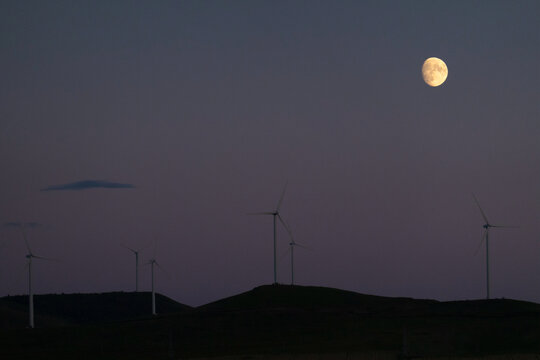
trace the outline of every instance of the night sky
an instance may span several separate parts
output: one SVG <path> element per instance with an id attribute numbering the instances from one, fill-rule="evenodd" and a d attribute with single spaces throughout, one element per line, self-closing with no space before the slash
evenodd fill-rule
<path id="1" fill-rule="evenodd" d="M 32 251 L 59 262 L 33 261 L 34 288 L 37 294 L 54 293 L 130 291 L 134 289 L 134 256 L 124 246 L 141 248 L 140 290 L 150 290 L 150 267 L 141 265 L 155 256 L 164 270 L 156 272 L 156 291 L 188 305 L 199 305 L 273 282 L 272 216 L 247 216 L 247 212 L 274 211 L 284 185 L 288 183 L 281 210 L 297 241 L 310 249 L 295 249 L 296 279 L 299 284 L 335 287 L 375 295 L 455 300 L 485 298 L 485 247 L 479 250 L 484 221 L 473 199 L 474 192 L 492 224 L 517 225 L 518 229 L 491 229 L 490 250 L 492 296 L 540 302 L 540 1 L 24 1 L 1 1 L 0 7 L 0 296 L 27 293 L 26 248 L 17 222 L 31 223 L 26 230 Z M 444 85 L 435 88 L 425 85 L 420 74 L 423 61 L 432 56 L 444 59 L 450 72 Z M 281 225 L 278 229 L 278 282 L 290 283 L 289 237 Z"/>

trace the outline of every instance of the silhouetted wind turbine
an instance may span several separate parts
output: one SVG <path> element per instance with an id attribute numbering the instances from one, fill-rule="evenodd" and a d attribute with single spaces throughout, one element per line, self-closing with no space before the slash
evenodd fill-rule
<path id="1" fill-rule="evenodd" d="M 479 202 L 474 194 L 472 194 L 475 201 L 478 207 L 485 222 L 483 226 L 484 230 L 480 244 L 480 247 L 485 239 L 486 249 L 486 298 L 490 300 L 490 288 L 489 267 L 489 228 L 517 228 L 517 226 L 510 226 L 494 225 L 490 224 L 482 208 L 481 207 Z"/>
<path id="2" fill-rule="evenodd" d="M 26 237 L 26 234 L 24 230 L 24 224 L 21 224 L 22 234 L 23 232 L 23 238 L 28 251 L 26 257 L 28 260 L 28 275 L 29 303 L 29 324 L 30 328 L 34 328 L 34 306 L 33 302 L 32 281 L 32 258 L 53 261 L 54 260 L 38 256 L 33 254 L 30 247 Z"/>
<path id="3" fill-rule="evenodd" d="M 138 262 L 138 258 L 139 252 L 143 249 L 136 250 L 122 244 L 121 246 L 129 250 L 134 253 L 135 257 L 135 291 L 138 292 L 138 267 L 139 269 Z"/>
<path id="4" fill-rule="evenodd" d="M 299 247 L 307 249 L 308 248 L 296 242 L 295 241 L 290 227 L 287 223 L 286 228 L 286 229 L 290 237 L 291 242 L 289 243 L 291 256 L 291 285 L 294 285 L 294 247 L 298 246 Z"/>
<path id="5" fill-rule="evenodd" d="M 276 242 L 276 217 L 288 231 L 287 226 L 284 222 L 280 215 L 279 211 L 284 197 L 287 186 L 287 182 L 284 187 L 280 198 L 278 202 L 275 210 L 271 212 L 265 212 L 249 213 L 248 215 L 273 215 L 273 252 L 274 274 L 274 284 L 277 284 L 277 274 L 276 253 L 277 249 Z"/>

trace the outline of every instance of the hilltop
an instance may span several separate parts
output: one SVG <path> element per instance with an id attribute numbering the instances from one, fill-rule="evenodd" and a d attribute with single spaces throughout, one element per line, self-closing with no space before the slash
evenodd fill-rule
<path id="1" fill-rule="evenodd" d="M 206 310 L 221 311 L 277 309 L 332 310 L 353 310 L 363 313 L 398 313 L 417 310 L 439 302 L 432 300 L 422 300 L 400 297 L 396 298 L 368 295 L 337 289 L 324 287 L 289 285 L 266 285 L 257 287 L 252 290 L 198 307 L 199 310 Z"/>
<path id="2" fill-rule="evenodd" d="M 540 313 L 540 304 L 509 299 L 469 300 L 441 302 L 436 300 L 401 297 L 388 297 L 362 294 L 350 291 L 325 287 L 289 285 L 276 285 L 259 286 L 249 291 L 197 307 L 198 311 L 223 311 L 232 312 L 237 311 L 290 310 L 338 312 L 352 312 L 359 314 L 374 316 L 501 316 L 535 314 Z"/>

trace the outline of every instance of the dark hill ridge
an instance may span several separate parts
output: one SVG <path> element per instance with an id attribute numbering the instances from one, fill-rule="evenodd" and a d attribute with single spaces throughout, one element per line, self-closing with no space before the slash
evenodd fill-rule
<path id="1" fill-rule="evenodd" d="M 0 329 L 0 358 L 13 359 L 41 358 L 72 359 L 84 354 L 87 358 L 135 359 L 196 358 L 228 355 L 235 359 L 244 356 L 271 354 L 317 354 L 353 352 L 362 353 L 384 352 L 391 355 L 387 358 L 448 356 L 461 357 L 482 356 L 490 354 L 540 354 L 540 304 L 502 299 L 445 302 L 374 296 L 322 287 L 275 285 L 267 285 L 193 309 L 175 303 L 171 312 L 166 314 L 165 307 L 158 299 L 158 310 L 162 316 L 150 317 L 150 293 L 116 293 L 83 295 L 87 300 L 76 299 L 79 294 L 36 297 L 36 329 Z M 0 299 L 0 323 L 5 309 L 22 314 L 21 321 L 27 323 L 26 297 L 19 297 L 18 302 L 9 297 Z M 84 308 L 84 301 L 89 301 L 88 311 L 82 315 L 59 307 L 76 305 Z M 45 319 L 37 316 L 61 315 L 50 320 L 79 326 L 62 326 L 48 325 Z M 38 303 L 44 304 L 55 302 L 54 311 L 46 312 L 46 306 L 38 310 Z M 112 321 L 125 319 L 132 321 Z"/>
<path id="2" fill-rule="evenodd" d="M 540 304 L 522 301 L 502 299 L 440 302 L 435 300 L 416 299 L 399 297 L 387 297 L 361 294 L 349 291 L 323 287 L 288 285 L 264 285 L 243 293 L 198 307 L 197 310 L 210 311 L 250 311 L 276 309 L 333 310 L 353 311 L 359 313 L 377 315 L 427 315 L 450 316 L 458 315 L 469 316 L 490 316 L 514 314 L 540 313 Z"/>
<path id="3" fill-rule="evenodd" d="M 330 352 L 346 349 L 357 351 L 394 351 L 397 355 L 405 347 L 411 356 L 473 355 L 493 353 L 540 352 L 540 304 L 502 299 L 441 302 L 433 300 L 423 300 L 366 295 L 337 289 L 308 286 L 266 285 L 231 297 L 201 306 L 188 315 L 198 319 L 200 327 L 206 327 L 221 337 L 223 343 L 244 351 L 254 344 L 257 351 L 271 352 L 280 347 L 301 353 L 319 349 Z M 300 343 L 293 339 L 303 339 Z"/>
<path id="4" fill-rule="evenodd" d="M 468 300 L 458 301 L 438 302 L 428 308 L 429 311 L 427 315 L 438 316 L 474 316 L 493 317 L 516 316 L 540 316 L 540 304 L 524 301 L 505 299 L 493 299 L 487 300 Z"/>
<path id="5" fill-rule="evenodd" d="M 540 304 L 506 299 L 476 300 L 441 302 L 432 300 L 367 295 L 343 290 L 324 287 L 289 285 L 263 285 L 246 292 L 194 308 L 179 303 L 160 294 L 156 294 L 156 306 L 158 313 L 164 315 L 195 310 L 199 313 L 204 312 L 222 313 L 278 311 L 290 313 L 299 312 L 336 312 L 372 316 L 441 316 L 445 317 L 460 316 L 479 316 L 500 317 L 514 315 L 531 315 L 540 316 Z M 112 292 L 95 294 L 66 294 L 34 295 L 36 323 L 37 327 L 45 327 L 75 324 L 100 323 L 149 318 L 151 308 L 151 292 Z M 28 319 L 28 296 L 7 296 L 0 299 L 0 328 L 26 327 Z"/>
<path id="6" fill-rule="evenodd" d="M 72 324 L 99 323 L 137 319 L 151 316 L 151 292 L 111 292 L 110 293 L 88 294 L 58 294 L 34 295 L 34 305 L 36 321 L 36 326 L 42 327 Z M 11 327 L 16 324 L 25 326 L 28 320 L 28 296 L 7 296 L 0 299 L 0 313 L 4 319 L 2 323 L 3 327 Z M 189 306 L 181 304 L 163 295 L 156 294 L 156 309 L 159 314 L 177 313 L 193 309 Z"/>
<path id="7" fill-rule="evenodd" d="M 196 308 L 200 310 L 225 311 L 248 310 L 277 309 L 303 309 L 350 310 L 366 313 L 377 313 L 387 311 L 393 312 L 397 311 L 416 310 L 438 302 L 434 300 L 421 300 L 409 298 L 395 298 L 361 294 L 349 291 L 324 287 L 289 285 L 264 285 L 247 292 L 204 305 Z"/>

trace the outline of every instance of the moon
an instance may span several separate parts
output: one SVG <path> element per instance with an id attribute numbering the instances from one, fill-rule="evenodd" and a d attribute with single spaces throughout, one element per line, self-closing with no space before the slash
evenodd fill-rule
<path id="1" fill-rule="evenodd" d="M 426 59 L 422 67 L 422 73 L 423 79 L 425 83 L 432 87 L 437 87 L 444 83 L 448 75 L 448 69 L 444 61 L 435 57 L 431 57 Z"/>

